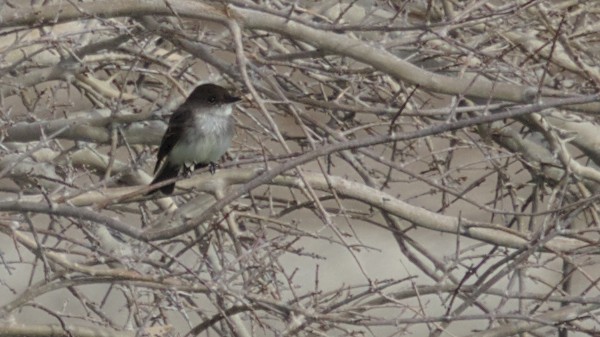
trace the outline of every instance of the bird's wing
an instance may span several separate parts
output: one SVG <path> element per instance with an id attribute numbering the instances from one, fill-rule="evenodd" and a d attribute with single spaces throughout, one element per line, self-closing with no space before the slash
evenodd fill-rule
<path id="1" fill-rule="evenodd" d="M 168 127 L 162 139 L 159 149 L 157 157 L 157 161 L 155 166 L 154 173 L 156 173 L 162 161 L 168 154 L 181 138 L 186 121 L 190 122 L 189 121 L 190 114 L 192 113 L 190 109 L 184 106 L 180 107 L 174 112 L 169 121 Z"/>

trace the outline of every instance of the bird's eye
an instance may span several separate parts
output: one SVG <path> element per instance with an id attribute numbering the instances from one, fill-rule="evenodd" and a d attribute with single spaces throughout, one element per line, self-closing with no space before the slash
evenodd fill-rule
<path id="1" fill-rule="evenodd" d="M 210 96 L 208 99 L 209 102 L 211 103 L 215 103 L 216 101 L 216 96 Z"/>

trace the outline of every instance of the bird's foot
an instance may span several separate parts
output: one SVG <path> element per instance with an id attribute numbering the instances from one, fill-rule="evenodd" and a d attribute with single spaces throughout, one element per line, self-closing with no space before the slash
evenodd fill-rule
<path id="1" fill-rule="evenodd" d="M 207 164 L 203 163 L 199 163 L 195 164 L 194 169 L 194 170 L 198 170 L 204 168 L 208 166 L 209 171 L 212 175 L 213 174 L 216 172 L 216 169 L 219 165 L 213 162 L 211 162 Z"/>
<path id="2" fill-rule="evenodd" d="M 213 162 L 210 162 L 209 165 L 209 171 L 211 174 L 215 174 L 217 166 L 219 165 Z"/>
<path id="3" fill-rule="evenodd" d="M 185 177 L 188 178 L 192 176 L 194 170 L 194 166 L 189 165 L 191 166 L 184 165 L 183 172 Z"/>
<path id="4" fill-rule="evenodd" d="M 208 166 L 209 171 L 212 175 L 213 174 L 216 172 L 216 169 L 218 166 L 219 165 L 213 162 L 211 162 L 207 164 L 203 163 L 199 163 L 195 164 L 194 169 L 194 170 L 198 170 L 204 168 Z"/>

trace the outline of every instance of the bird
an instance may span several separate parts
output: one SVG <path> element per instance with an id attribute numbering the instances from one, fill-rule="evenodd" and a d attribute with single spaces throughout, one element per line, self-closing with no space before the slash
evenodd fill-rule
<path id="1" fill-rule="evenodd" d="M 183 167 L 189 173 L 193 164 L 194 169 L 199 169 L 208 166 L 212 175 L 215 171 L 216 163 L 230 146 L 235 130 L 235 125 L 232 113 L 234 104 L 242 99 L 229 93 L 227 89 L 215 84 L 210 83 L 199 85 L 193 90 L 184 103 L 179 106 L 170 117 L 167 129 L 162 139 L 157 155 L 157 160 L 154 170 L 155 176 L 151 185 L 179 176 Z M 169 195 L 173 193 L 175 186 L 175 182 L 150 190 L 147 194 L 151 194 L 159 190 L 165 195 Z"/>

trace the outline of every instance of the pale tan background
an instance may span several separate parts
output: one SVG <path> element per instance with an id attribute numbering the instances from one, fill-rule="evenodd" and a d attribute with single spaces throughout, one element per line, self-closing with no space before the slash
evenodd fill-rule
<path id="1" fill-rule="evenodd" d="M 404 1 L 400 2 L 338 1 L 223 2 L 174 0 L 168 3 L 125 1 L 4 3 L 0 10 L 0 76 L 2 132 L 0 175 L 0 335 L 65 335 L 65 328 L 73 335 L 182 335 L 232 307 L 243 309 L 208 325 L 202 336 L 513 336 L 592 336 L 598 333 L 597 211 L 598 159 L 597 97 L 598 3 L 562 1 Z M 218 82 L 244 98 L 234 114 L 238 125 L 233 145 L 215 176 L 202 171 L 178 182 L 178 194 L 170 198 L 144 197 L 167 117 L 195 84 Z M 157 229 L 176 228 L 197 221 L 207 206 L 238 191 L 255 176 L 330 145 L 388 135 L 392 120 L 396 136 L 524 108 L 531 108 L 530 113 L 417 136 L 376 145 L 359 144 L 346 152 L 335 151 L 284 171 L 248 191 L 186 233 L 151 241 L 145 236 Z M 385 185 L 389 166 L 365 155 L 364 149 L 398 165 Z M 474 293 L 478 302 L 447 316 Z M 105 229 L 126 233 L 122 243 Z M 334 180 L 330 187 L 319 183 L 324 177 Z M 345 302 L 348 297 L 364 293 L 359 300 Z M 385 202 L 398 203 L 396 208 L 384 209 Z M 60 206 L 74 213 L 57 214 Z M 402 230 L 409 240 L 393 236 Z M 281 142 L 269 118 L 283 137 Z M 498 103 L 515 104 L 498 109 Z"/>

